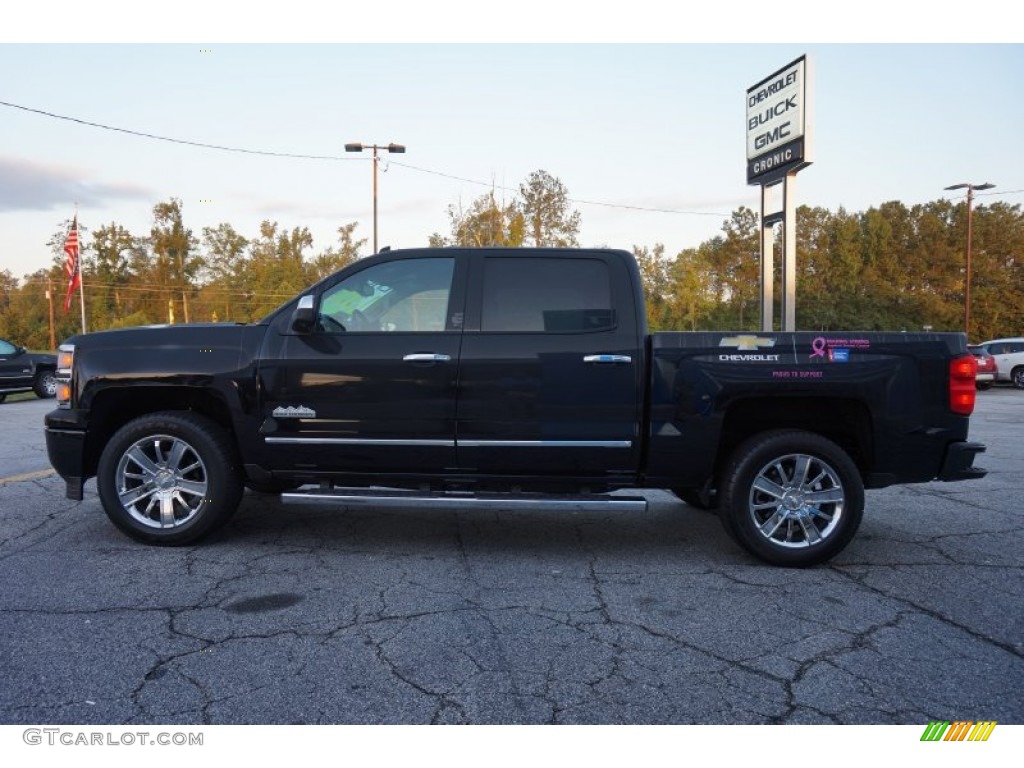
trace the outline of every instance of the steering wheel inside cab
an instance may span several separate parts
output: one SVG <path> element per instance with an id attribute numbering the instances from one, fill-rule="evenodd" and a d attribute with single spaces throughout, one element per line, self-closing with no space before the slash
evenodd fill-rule
<path id="1" fill-rule="evenodd" d="M 379 325 L 372 320 L 359 310 L 353 310 L 346 323 L 343 323 L 334 316 L 327 314 L 319 314 L 320 330 L 328 333 L 351 332 L 362 332 L 380 330 Z"/>

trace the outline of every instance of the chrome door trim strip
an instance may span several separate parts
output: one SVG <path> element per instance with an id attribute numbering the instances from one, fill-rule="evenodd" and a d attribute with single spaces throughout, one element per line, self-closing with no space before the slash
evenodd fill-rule
<path id="1" fill-rule="evenodd" d="M 458 447 L 493 447 L 558 448 L 632 448 L 632 441 L 626 440 L 463 440 L 457 440 Z"/>
<path id="2" fill-rule="evenodd" d="M 300 437 L 273 437 L 269 436 L 264 438 L 267 444 L 318 445 L 357 445 L 411 447 L 458 447 L 481 448 L 503 447 L 514 448 L 605 448 L 628 449 L 633 447 L 632 441 L 626 440 L 481 440 L 387 439 L 335 438 Z"/>
<path id="3" fill-rule="evenodd" d="M 442 440 L 426 439 L 422 440 L 400 439 L 376 439 L 342 438 L 285 437 L 265 437 L 265 442 L 269 444 L 318 445 L 357 445 L 380 446 L 413 447 L 455 447 L 455 440 Z"/>

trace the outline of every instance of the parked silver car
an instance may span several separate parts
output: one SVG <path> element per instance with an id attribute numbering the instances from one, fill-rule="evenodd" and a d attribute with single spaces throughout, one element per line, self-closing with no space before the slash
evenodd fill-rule
<path id="1" fill-rule="evenodd" d="M 1024 389 L 1024 337 L 1015 337 L 986 341 L 981 344 L 996 360 L 998 370 L 996 381 L 1011 381 L 1017 388 Z"/>

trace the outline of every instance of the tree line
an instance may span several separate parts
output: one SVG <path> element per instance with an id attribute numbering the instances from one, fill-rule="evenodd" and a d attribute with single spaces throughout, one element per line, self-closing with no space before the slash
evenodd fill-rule
<path id="1" fill-rule="evenodd" d="M 154 205 L 151 229 L 147 234 L 132 233 L 115 222 L 80 231 L 87 328 L 91 331 L 153 323 L 258 320 L 313 282 L 366 255 L 366 238 L 357 238 L 355 221 L 337 227 L 337 241 L 317 251 L 308 227 L 289 228 L 264 220 L 256 233 L 244 235 L 225 222 L 196 234 L 186 226 L 183 203 L 174 198 Z M 893 200 L 859 213 L 803 206 L 797 209 L 797 328 L 803 331 L 964 330 L 966 203 L 940 200 L 910 207 Z M 760 221 L 755 211 L 741 206 L 723 223 L 721 235 L 670 256 L 662 245 L 632 245 L 643 279 L 652 330 L 759 330 Z M 567 188 L 560 180 L 541 169 L 530 174 L 508 201 L 492 190 L 466 205 L 447 206 L 448 234 L 434 232 L 424 239 L 429 246 L 578 246 L 581 214 L 573 209 Z M 973 208 L 970 340 L 1024 334 L 1024 221 L 1019 206 L 996 203 Z M 66 315 L 62 305 L 67 284 L 63 248 L 71 220 L 61 221 L 47 244 L 53 253 L 52 265 L 20 280 L 0 270 L 0 336 L 34 349 L 51 349 L 51 315 L 55 344 L 81 330 L 77 301 Z"/>

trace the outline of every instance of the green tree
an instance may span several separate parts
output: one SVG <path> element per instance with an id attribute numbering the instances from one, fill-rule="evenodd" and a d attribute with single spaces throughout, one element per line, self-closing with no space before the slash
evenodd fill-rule
<path id="1" fill-rule="evenodd" d="M 126 289 L 131 281 L 131 257 L 137 247 L 135 238 L 123 227 L 112 222 L 108 225 L 101 227 L 93 232 L 91 248 L 92 257 L 87 261 L 94 280 L 87 298 L 87 307 L 90 318 L 90 327 L 106 327 L 134 309 L 126 298 Z"/>
<path id="2" fill-rule="evenodd" d="M 365 247 L 367 240 L 363 238 L 358 240 L 354 239 L 354 233 L 357 223 L 353 222 L 338 227 L 339 243 L 337 248 L 330 246 L 315 257 L 308 265 L 308 282 L 315 282 L 347 266 L 360 258 L 360 250 Z"/>
<path id="3" fill-rule="evenodd" d="M 464 211 L 459 207 L 450 205 L 447 212 L 451 233 L 450 239 L 446 240 L 436 235 L 431 236 L 432 246 L 453 245 L 469 247 L 521 247 L 524 239 L 524 222 L 523 215 L 514 201 L 507 204 L 498 202 L 492 189 L 490 192 L 474 200 L 469 209 Z"/>
<path id="4" fill-rule="evenodd" d="M 714 305 L 714 292 L 712 275 L 707 265 L 707 248 L 700 247 L 681 251 L 669 266 L 668 273 L 671 288 L 668 315 L 671 319 L 665 329 L 693 331 L 709 329 Z"/>
<path id="5" fill-rule="evenodd" d="M 1019 206 L 996 202 L 991 205 L 978 205 L 973 212 L 972 243 L 971 341 L 980 341 L 1010 335 L 1021 335 L 1024 324 L 1024 217 Z M 963 239 L 955 244 L 960 262 L 966 262 L 966 232 Z"/>
<path id="6" fill-rule="evenodd" d="M 571 209 L 567 188 L 561 181 L 543 170 L 537 170 L 530 174 L 525 182 L 519 188 L 519 204 L 534 246 L 575 247 L 579 245 L 578 240 L 581 219 L 580 212 Z"/>
<path id="7" fill-rule="evenodd" d="M 169 202 L 159 203 L 153 209 L 154 223 L 151 230 L 150 243 L 157 263 L 156 276 L 166 278 L 158 284 L 172 286 L 177 297 L 168 299 L 170 303 L 181 299 L 182 319 L 190 323 L 189 301 L 195 289 L 195 280 L 204 262 L 196 252 L 198 243 L 191 230 L 183 225 L 182 201 L 173 197 Z"/>
<path id="8" fill-rule="evenodd" d="M 760 304 L 760 224 L 758 215 L 747 207 L 740 207 L 721 227 L 726 236 L 716 238 L 702 245 L 700 252 L 701 260 L 710 271 L 708 288 L 717 299 L 717 306 L 710 319 L 713 328 L 738 330 L 751 329 L 759 325 L 758 308 Z"/>
<path id="9" fill-rule="evenodd" d="M 252 278 L 248 255 L 249 241 L 235 230 L 230 224 L 225 222 L 215 227 L 204 227 L 202 241 L 204 255 L 202 276 L 203 287 L 200 293 L 202 304 L 202 316 L 224 321 L 250 319 L 248 300 L 252 292 Z"/>
<path id="10" fill-rule="evenodd" d="M 307 286 L 304 252 L 313 246 L 312 237 L 308 229 L 296 227 L 289 232 L 279 231 L 277 222 L 264 221 L 260 224 L 260 237 L 252 241 L 250 245 L 253 295 L 251 310 L 253 320 L 261 317 L 292 297 Z"/>

